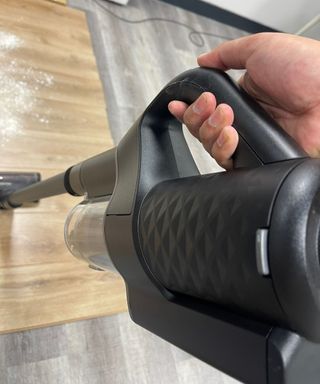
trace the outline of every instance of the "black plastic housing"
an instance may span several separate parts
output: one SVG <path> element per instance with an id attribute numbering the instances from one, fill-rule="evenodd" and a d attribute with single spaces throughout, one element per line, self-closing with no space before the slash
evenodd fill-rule
<path id="1" fill-rule="evenodd" d="M 139 216 L 141 246 L 145 261 L 152 273 L 168 290 L 210 301 L 234 312 L 290 329 L 313 341 L 320 342 L 320 270 L 318 244 L 320 229 L 320 161 L 308 159 L 282 162 L 267 165 L 261 168 L 243 169 L 222 173 L 166 181 L 156 185 L 144 199 Z M 270 271 L 268 277 L 259 273 L 256 256 L 256 233 L 259 228 L 268 229 L 268 259 Z"/>
<path id="2" fill-rule="evenodd" d="M 181 74 L 164 88 L 133 126 L 118 146 L 116 155 L 117 173 L 115 188 L 108 208 L 105 227 L 106 242 L 114 264 L 126 282 L 128 304 L 131 317 L 137 323 L 221 370 L 246 383 L 279 384 L 298 384 L 302 368 L 305 384 L 319 383 L 320 374 L 320 353 L 318 321 L 318 284 L 306 275 L 300 280 L 299 265 L 303 267 L 300 274 L 309 273 L 318 258 L 318 252 L 315 248 L 319 220 L 317 200 L 319 161 L 307 159 L 303 150 L 247 95 L 241 90 L 223 72 L 201 68 Z M 239 133 L 241 140 L 234 162 L 237 169 L 232 172 L 200 176 L 184 139 L 180 123 L 171 116 L 167 109 L 168 102 L 176 98 L 191 104 L 203 91 L 213 91 L 219 102 L 226 102 L 232 106 L 236 114 L 235 126 Z M 268 274 L 261 274 L 257 265 L 257 233 L 260 229 L 268 231 L 266 261 L 269 268 Z M 295 245 L 300 241 L 296 236 L 310 237 L 313 245 L 295 248 L 296 253 L 291 254 L 290 242 Z M 307 189 L 305 202 L 302 189 L 292 193 L 292 201 L 286 201 L 286 194 L 299 187 L 299 179 Z M 299 297 L 300 284 L 305 290 Z M 292 299 L 291 294 L 297 295 L 297 303 Z M 295 217 L 301 217 L 301 222 L 295 223 Z M 303 295 L 310 296 L 304 303 Z M 304 321 L 304 310 L 308 317 Z"/>
<path id="3" fill-rule="evenodd" d="M 272 280 L 283 309 L 287 316 L 289 328 L 296 330 L 310 340 L 320 342 L 320 274 L 319 251 L 320 219 L 320 159 L 309 159 L 304 161 L 291 172 L 285 180 L 280 189 L 275 202 L 271 218 L 269 236 L 269 257 Z"/>

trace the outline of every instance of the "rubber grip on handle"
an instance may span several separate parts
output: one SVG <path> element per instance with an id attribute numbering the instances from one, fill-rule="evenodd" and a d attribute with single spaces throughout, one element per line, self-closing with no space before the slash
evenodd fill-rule
<path id="1" fill-rule="evenodd" d="M 290 327 L 279 304 L 272 280 L 261 275 L 257 266 L 256 253 L 256 232 L 258 228 L 268 228 L 273 201 L 282 182 L 300 160 L 278 163 L 259 167 L 165 181 L 155 186 L 144 199 L 139 216 L 139 235 L 143 257 L 151 272 L 166 289 L 216 303 L 229 309 L 266 321 Z"/>

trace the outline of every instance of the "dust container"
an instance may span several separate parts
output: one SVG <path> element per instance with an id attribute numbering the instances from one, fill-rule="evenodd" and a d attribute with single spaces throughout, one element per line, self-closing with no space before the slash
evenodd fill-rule
<path id="1" fill-rule="evenodd" d="M 65 232 L 65 241 L 70 252 L 79 259 L 83 260 L 89 264 L 89 266 L 97 269 L 106 270 L 117 272 L 110 257 L 105 239 L 105 220 L 107 208 L 110 200 L 105 198 L 103 199 L 85 200 L 71 210 L 66 220 L 64 234 Z"/>

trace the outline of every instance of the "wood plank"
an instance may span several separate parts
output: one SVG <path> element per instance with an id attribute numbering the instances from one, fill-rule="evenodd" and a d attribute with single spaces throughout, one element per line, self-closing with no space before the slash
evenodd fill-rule
<path id="1" fill-rule="evenodd" d="M 1 322 L 0 327 L 0 332 L 12 332 L 28 328 L 40 327 L 93 317 L 109 315 L 122 311 L 125 307 L 123 292 L 124 284 L 119 277 L 110 272 L 98 272 L 86 267 L 80 262 L 74 262 L 46 263 L 42 264 L 13 266 L 6 268 L 1 268 L 0 313 Z M 44 254 L 47 249 L 43 249 Z"/>
<path id="2" fill-rule="evenodd" d="M 113 144 L 107 123 L 104 99 L 84 15 L 78 11 L 42 0 L 10 1 L 0 0 L 0 24 L 4 42 L 0 47 L 0 129 L 1 171 L 40 171 L 43 179 L 63 171 L 73 164 L 110 148 Z M 0 333 L 10 332 L 61 323 L 74 320 L 112 314 L 126 310 L 125 288 L 122 279 L 113 273 L 94 271 L 71 255 L 64 243 L 64 224 L 68 211 L 82 199 L 66 195 L 62 195 L 43 200 L 37 205 L 32 205 L 12 211 L 1 211 L 0 254 Z"/>

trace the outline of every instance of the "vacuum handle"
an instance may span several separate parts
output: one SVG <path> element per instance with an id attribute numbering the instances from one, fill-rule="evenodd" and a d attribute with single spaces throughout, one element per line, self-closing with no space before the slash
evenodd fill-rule
<path id="1" fill-rule="evenodd" d="M 235 168 L 243 166 L 249 167 L 296 158 L 308 156 L 299 146 L 271 117 L 262 107 L 230 78 L 227 74 L 222 71 L 217 69 L 201 68 L 196 68 L 185 72 L 175 78 L 164 88 L 147 109 L 144 115 L 145 121 L 153 122 L 154 127 L 160 126 L 164 129 L 169 127 L 172 123 L 172 117 L 167 109 L 168 103 L 173 100 L 180 100 L 190 104 L 196 100 L 203 92 L 208 91 L 214 93 L 218 103 L 228 103 L 233 109 L 235 114 L 234 125 L 240 136 L 240 142 L 234 157 Z"/>

